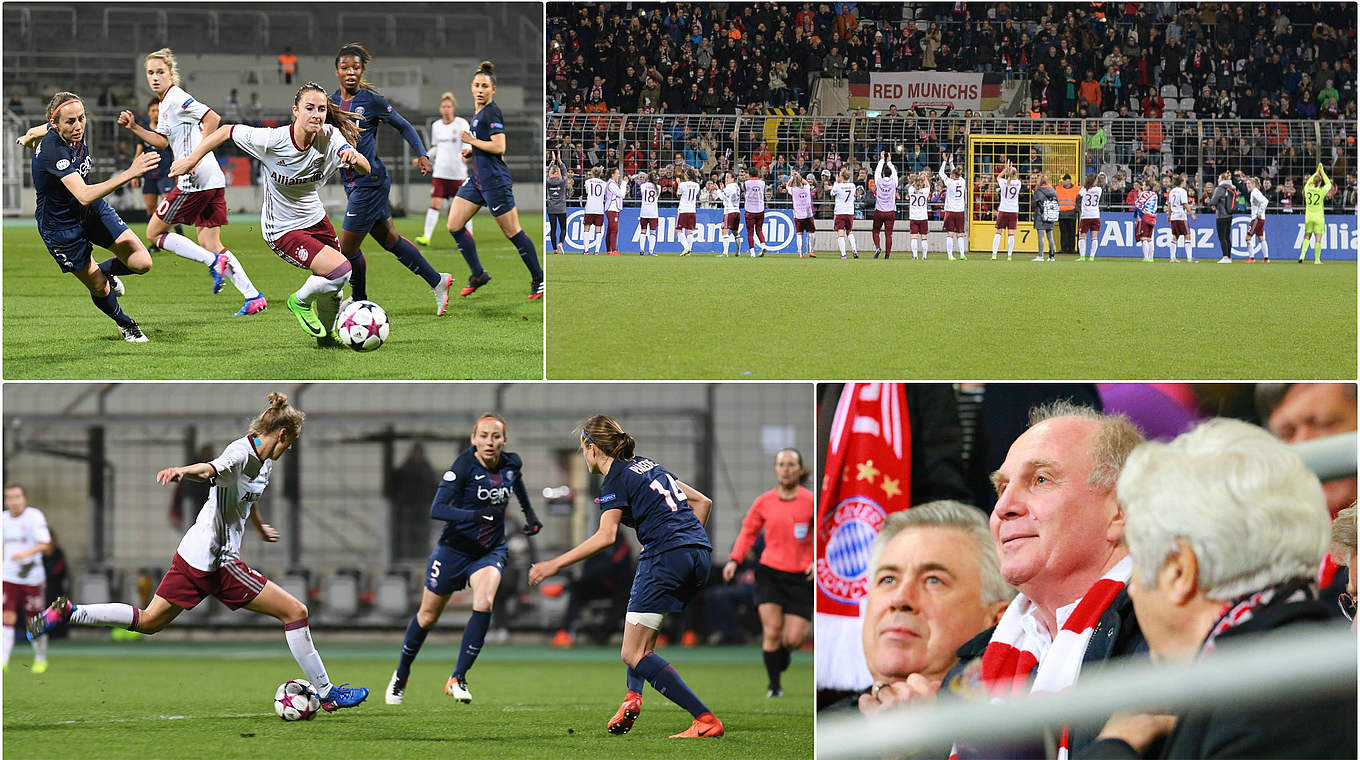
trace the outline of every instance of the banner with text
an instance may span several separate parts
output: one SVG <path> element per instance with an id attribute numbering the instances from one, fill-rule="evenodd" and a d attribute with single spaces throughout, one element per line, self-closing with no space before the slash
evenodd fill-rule
<path id="1" fill-rule="evenodd" d="M 792 211 L 767 208 L 764 214 L 763 226 L 767 253 L 796 253 Z M 697 211 L 694 252 L 720 252 L 723 248 L 721 238 L 722 208 L 701 209 Z M 620 214 L 619 223 L 621 228 L 617 242 L 620 252 L 637 253 L 641 251 L 644 237 L 638 225 L 639 209 L 625 207 Z M 679 252 L 683 250 L 676 232 L 677 211 L 673 208 L 661 208 L 660 212 L 655 252 Z M 583 208 L 568 207 L 564 249 L 573 252 L 581 252 L 584 239 Z M 744 212 L 738 234 L 740 250 L 747 251 Z M 545 216 L 544 239 L 548 239 L 549 233 Z"/>
<path id="2" fill-rule="evenodd" d="M 1000 107 L 1003 75 L 998 73 L 914 72 L 874 72 L 850 77 L 850 107 L 886 112 L 892 105 L 902 110 L 920 106 L 936 108 L 951 106 L 957 113 L 969 109 L 980 111 L 992 111 Z"/>
<path id="3" fill-rule="evenodd" d="M 1131 212 L 1107 212 L 1102 215 L 1102 223 L 1098 238 L 1097 256 L 1142 257 L 1135 238 L 1135 214 Z M 1271 258 L 1279 260 L 1296 259 L 1303 242 L 1304 214 L 1267 214 L 1265 226 L 1265 237 Z M 1326 233 L 1323 237 L 1323 258 L 1329 260 L 1356 260 L 1360 241 L 1360 226 L 1355 215 L 1327 214 L 1326 218 Z M 1196 258 L 1217 259 L 1221 254 L 1214 215 L 1201 213 L 1196 220 L 1188 220 L 1191 241 Z M 1250 220 L 1247 215 L 1235 215 L 1231 221 L 1230 249 L 1233 257 L 1246 257 L 1248 252 L 1247 232 Z M 1171 228 L 1164 214 L 1159 214 L 1153 238 L 1156 259 L 1168 258 L 1172 242 Z M 1018 235 L 1028 237 L 1030 241 L 1017 240 L 1017 251 L 1021 242 L 1031 242 L 1035 233 L 1031 229 L 1017 230 Z M 1178 259 L 1184 254 L 1182 248 L 1177 250 Z M 1054 236 L 1057 241 L 1060 233 L 1055 228 Z M 1311 242 L 1308 257 L 1312 257 Z"/>

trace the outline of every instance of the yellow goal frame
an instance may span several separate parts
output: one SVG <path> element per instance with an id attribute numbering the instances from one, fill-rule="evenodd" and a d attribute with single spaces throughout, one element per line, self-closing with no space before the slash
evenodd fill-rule
<path id="1" fill-rule="evenodd" d="M 977 202 L 978 180 L 985 175 L 994 179 L 1006 157 L 1010 157 L 1020 170 L 1022 185 L 1014 251 L 1037 254 L 1037 238 L 1031 218 L 1030 174 L 1039 170 L 1047 173 L 1051 183 L 1056 185 L 1064 172 L 1072 173 L 1076 185 L 1081 183 L 1084 165 L 1083 138 L 1079 135 L 1031 134 L 969 134 L 967 138 L 966 173 L 968 193 L 967 215 L 969 252 L 990 252 L 995 232 L 995 207 L 984 213 L 979 213 Z M 1038 148 L 1039 160 L 1037 165 L 1028 158 L 1029 148 Z M 1053 240 L 1058 241 L 1057 226 L 1055 222 Z M 1006 250 L 1004 238 L 1000 251 Z"/>

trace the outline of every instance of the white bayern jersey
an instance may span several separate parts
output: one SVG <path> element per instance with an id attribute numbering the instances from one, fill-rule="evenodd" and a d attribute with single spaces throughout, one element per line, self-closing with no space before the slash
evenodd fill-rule
<path id="1" fill-rule="evenodd" d="M 696 206 L 700 190 L 700 185 L 696 182 L 687 180 L 679 183 L 678 188 L 678 193 L 679 201 L 677 213 L 696 213 Z"/>
<path id="2" fill-rule="evenodd" d="M 1013 180 L 1004 178 L 998 181 L 1000 201 L 999 212 L 1007 212 L 1018 213 L 1018 207 L 1021 184 L 1021 180 L 1017 178 Z"/>
<path id="3" fill-rule="evenodd" d="M 1183 221 L 1187 219 L 1188 195 L 1186 189 L 1179 187 L 1174 187 L 1169 191 L 1168 198 L 1168 221 Z"/>
<path id="4" fill-rule="evenodd" d="M 455 180 L 466 180 L 468 176 L 466 163 L 462 154 L 464 144 L 460 136 L 462 131 L 470 131 L 470 126 L 464 117 L 454 117 L 451 123 L 446 124 L 439 118 L 431 124 L 431 139 L 427 154 L 434 160 L 433 178 Z"/>
<path id="5" fill-rule="evenodd" d="M 909 207 L 909 220 L 922 221 L 928 219 L 928 206 L 930 191 L 929 185 L 919 188 L 914 185 L 908 187 Z"/>
<path id="6" fill-rule="evenodd" d="M 1099 204 L 1102 193 L 1102 188 L 1096 184 L 1091 187 L 1079 189 L 1080 219 L 1100 219 L 1100 208 Z"/>
<path id="7" fill-rule="evenodd" d="M 954 179 L 945 172 L 946 165 L 942 164 L 939 174 L 946 188 L 944 211 L 949 212 L 965 212 L 966 180 L 962 178 Z"/>
<path id="8" fill-rule="evenodd" d="M 192 567 L 207 572 L 216 570 L 225 562 L 240 559 L 241 540 L 251 512 L 268 484 L 274 460 L 260 459 L 249 435 L 230 443 L 218 457 L 208 462 L 214 469 L 213 485 L 207 501 L 199 512 L 195 522 L 180 542 L 176 552 Z"/>
<path id="9" fill-rule="evenodd" d="M 1268 199 L 1258 188 L 1252 190 L 1250 197 L 1251 219 L 1265 219 L 1266 211 L 1268 204 Z"/>
<path id="10" fill-rule="evenodd" d="M 158 123 L 154 126 L 156 132 L 167 137 L 173 156 L 177 159 L 189 157 L 202 140 L 202 119 L 211 109 L 206 105 L 196 100 L 179 86 L 174 84 L 167 92 L 160 102 Z M 225 177 L 213 153 L 209 152 L 191 172 L 177 178 L 177 187 L 184 193 L 226 187 Z"/>
<path id="11" fill-rule="evenodd" d="M 875 183 L 875 207 L 876 211 L 896 212 L 896 198 L 898 182 L 894 175 L 880 177 Z"/>
<path id="12" fill-rule="evenodd" d="M 20 552 L 31 550 L 35 545 L 51 542 L 51 535 L 43 512 L 29 505 L 17 519 L 8 510 L 3 513 L 3 540 L 4 546 L 3 579 L 4 583 L 14 583 L 26 585 L 38 585 L 45 582 L 45 571 L 41 553 L 32 555 L 20 561 L 14 561 L 9 558 Z"/>
<path id="13" fill-rule="evenodd" d="M 604 213 L 604 200 L 606 183 L 603 179 L 591 177 L 585 181 L 585 206 L 584 213 L 600 215 Z"/>
<path id="14" fill-rule="evenodd" d="M 327 215 L 318 193 L 318 187 L 341 166 L 340 151 L 350 147 L 336 126 L 325 124 L 310 146 L 304 149 L 298 147 L 293 138 L 291 124 L 273 128 L 253 127 L 238 124 L 232 127 L 231 138 L 243 150 L 262 162 L 266 177 L 261 225 L 265 241 L 274 241 L 288 231 L 304 229 L 318 223 Z"/>
<path id="15" fill-rule="evenodd" d="M 789 186 L 788 190 L 792 198 L 794 217 L 798 219 L 805 219 L 813 217 L 813 209 L 811 195 L 811 188 L 807 185 L 802 185 L 798 186 Z"/>
<path id="16" fill-rule="evenodd" d="M 654 183 L 648 181 L 640 184 L 639 187 L 641 202 L 639 217 L 651 219 L 659 217 L 658 201 L 659 195 L 659 191 Z"/>
<path id="17" fill-rule="evenodd" d="M 741 199 L 741 189 L 734 181 L 724 186 L 721 192 L 724 208 L 724 214 L 738 213 L 740 211 Z"/>
<path id="18" fill-rule="evenodd" d="M 745 197 L 745 211 L 752 213 L 763 213 L 765 209 L 765 200 L 766 184 L 763 179 L 755 178 L 750 178 L 744 181 Z"/>
<path id="19" fill-rule="evenodd" d="M 624 198 L 627 191 L 626 184 L 622 183 L 616 183 L 611 181 L 606 183 L 605 202 L 605 210 L 608 212 L 621 212 Z"/>
<path id="20" fill-rule="evenodd" d="M 834 215 L 853 215 L 854 209 L 855 185 L 850 182 L 838 182 L 832 185 L 832 194 L 834 198 Z"/>

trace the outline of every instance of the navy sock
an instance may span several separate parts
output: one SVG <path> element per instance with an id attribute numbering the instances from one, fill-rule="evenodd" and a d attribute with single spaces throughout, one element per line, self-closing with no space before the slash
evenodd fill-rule
<path id="1" fill-rule="evenodd" d="M 696 717 L 710 711 L 689 688 L 671 665 L 653 652 L 641 659 L 634 669 L 660 693 Z"/>
<path id="2" fill-rule="evenodd" d="M 484 271 L 477 254 L 475 240 L 464 228 L 451 233 L 462 255 L 470 268 L 472 275 L 479 275 Z"/>
<path id="3" fill-rule="evenodd" d="M 522 230 L 511 238 L 510 242 L 515 245 L 533 280 L 540 282 L 543 278 L 543 272 L 539 263 L 535 248 L 529 236 Z"/>
<path id="4" fill-rule="evenodd" d="M 458 659 L 453 677 L 465 676 L 474 663 L 483 645 L 489 626 L 491 615 L 490 611 L 474 611 L 470 616 L 463 635 Z"/>
<path id="5" fill-rule="evenodd" d="M 352 256 L 345 256 L 351 267 L 349 283 L 352 291 L 352 298 L 357 301 L 362 300 L 368 300 L 366 289 L 366 260 L 362 251 L 358 251 Z"/>
<path id="6" fill-rule="evenodd" d="M 780 653 L 785 650 L 781 650 L 772 651 L 762 651 L 765 668 L 767 672 L 768 684 L 773 688 L 780 688 L 780 674 L 782 670 Z"/>
<path id="7" fill-rule="evenodd" d="M 641 694 L 645 683 L 643 679 L 633 667 L 626 668 L 626 685 L 628 691 Z"/>
<path id="8" fill-rule="evenodd" d="M 405 238 L 398 235 L 397 241 L 385 249 L 397 256 L 399 261 L 411 271 L 425 280 L 431 288 L 440 284 L 441 277 L 418 250 L 415 245 Z"/>
<path id="9" fill-rule="evenodd" d="M 98 268 L 106 275 L 128 275 L 137 274 L 127 267 L 121 260 L 116 257 L 112 257 L 98 264 Z"/>
<path id="10" fill-rule="evenodd" d="M 430 629 L 421 627 L 418 622 L 418 618 L 413 616 L 407 628 L 396 673 L 399 680 L 406 680 L 409 676 L 411 665 L 418 654 Z"/>
<path id="11" fill-rule="evenodd" d="M 123 312 L 111 288 L 107 295 L 101 296 L 92 293 L 91 297 L 96 307 L 112 319 L 121 327 L 125 328 L 134 324 L 134 320 Z"/>

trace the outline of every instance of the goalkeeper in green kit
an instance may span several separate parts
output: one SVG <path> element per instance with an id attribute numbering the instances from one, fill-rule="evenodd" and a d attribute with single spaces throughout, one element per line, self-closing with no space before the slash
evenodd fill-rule
<path id="1" fill-rule="evenodd" d="M 1306 208 L 1303 244 L 1298 260 L 1299 264 L 1304 262 L 1311 236 L 1314 243 L 1314 264 L 1320 264 L 1321 245 L 1326 233 L 1326 225 L 1324 211 L 1324 201 L 1335 189 L 1334 184 L 1327 175 L 1320 161 L 1316 170 L 1305 185 L 1304 192 Z"/>

